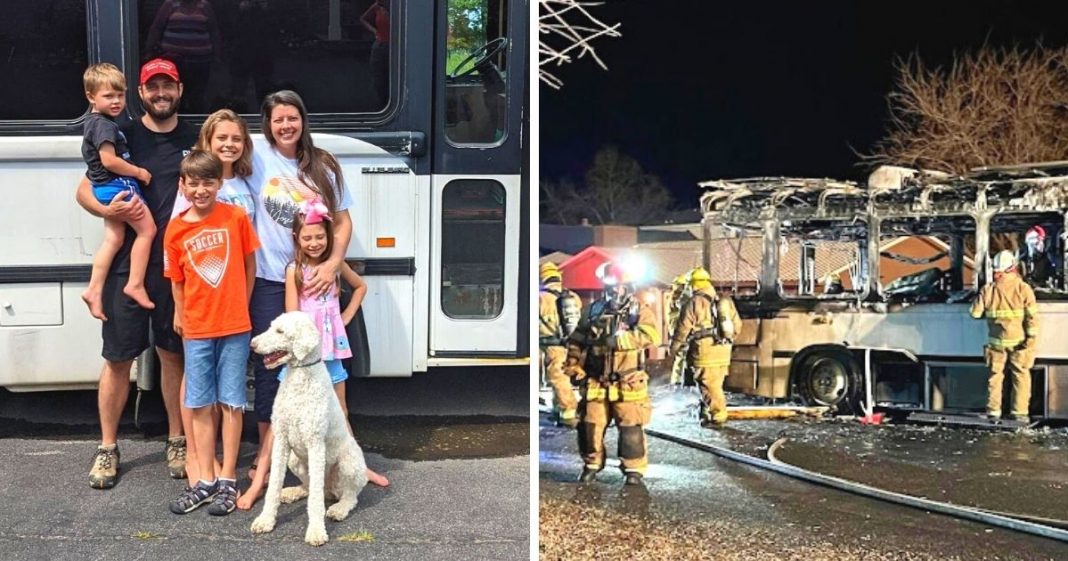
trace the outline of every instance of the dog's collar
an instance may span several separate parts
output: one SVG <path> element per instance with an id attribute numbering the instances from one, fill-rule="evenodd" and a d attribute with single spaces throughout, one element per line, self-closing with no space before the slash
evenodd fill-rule
<path id="1" fill-rule="evenodd" d="M 314 361 L 304 364 L 300 364 L 296 365 L 297 368 L 301 368 L 310 366 L 322 362 L 322 358 L 320 356 L 320 358 Z"/>

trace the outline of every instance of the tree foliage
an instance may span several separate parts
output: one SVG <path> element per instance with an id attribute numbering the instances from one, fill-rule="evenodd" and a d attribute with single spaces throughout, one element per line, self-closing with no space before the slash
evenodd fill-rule
<path id="1" fill-rule="evenodd" d="M 591 165 L 586 172 L 581 188 L 566 179 L 558 183 L 542 182 L 540 189 L 541 218 L 543 222 L 565 224 L 576 224 L 585 219 L 594 224 L 620 224 L 635 225 L 661 222 L 668 213 L 672 201 L 671 196 L 658 177 L 645 172 L 634 158 L 621 153 L 616 147 L 606 146 L 597 152 Z"/>
<path id="2" fill-rule="evenodd" d="M 984 48 L 975 53 L 957 58 L 948 70 L 927 67 L 917 55 L 896 62 L 898 76 L 895 89 L 888 96 L 890 115 L 887 134 L 864 159 L 873 164 L 891 164 L 961 173 L 975 167 L 1067 159 L 1068 153 L 1068 48 L 1048 48 L 1038 45 L 1033 50 Z"/>

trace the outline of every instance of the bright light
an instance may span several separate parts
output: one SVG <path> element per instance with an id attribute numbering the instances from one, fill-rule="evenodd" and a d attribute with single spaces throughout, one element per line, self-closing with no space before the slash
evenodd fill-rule
<path id="1" fill-rule="evenodd" d="M 624 258 L 622 266 L 630 277 L 632 282 L 638 284 L 642 283 L 649 279 L 652 272 L 646 260 L 638 255 L 632 254 Z"/>
<path id="2" fill-rule="evenodd" d="M 646 292 L 643 299 L 646 304 L 651 306 L 655 303 L 657 299 L 655 294 L 651 292 Z"/>

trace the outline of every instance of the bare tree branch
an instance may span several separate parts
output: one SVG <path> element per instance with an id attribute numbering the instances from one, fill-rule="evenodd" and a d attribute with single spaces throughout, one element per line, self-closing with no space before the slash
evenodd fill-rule
<path id="1" fill-rule="evenodd" d="M 886 96 L 890 112 L 887 133 L 862 160 L 870 165 L 891 164 L 961 173 L 975 167 L 1067 159 L 1068 149 L 1068 48 L 1049 49 L 1039 44 L 1033 50 L 981 48 L 978 52 L 956 57 L 950 69 L 928 68 L 916 53 L 894 63 L 898 74 L 895 89 Z"/>
<path id="2" fill-rule="evenodd" d="M 588 55 L 602 68 L 607 70 L 607 66 L 589 43 L 601 37 L 620 37 L 619 24 L 607 24 L 594 17 L 587 8 L 601 6 L 603 2 L 585 2 L 577 0 L 539 0 L 540 9 L 539 24 L 539 32 L 541 36 L 539 43 L 539 71 L 541 81 L 557 90 L 563 85 L 562 81 L 551 73 L 546 67 L 554 64 L 558 66 Z"/>

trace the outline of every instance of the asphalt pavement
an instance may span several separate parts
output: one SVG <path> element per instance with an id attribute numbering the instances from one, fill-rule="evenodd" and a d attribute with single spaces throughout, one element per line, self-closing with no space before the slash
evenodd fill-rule
<path id="1" fill-rule="evenodd" d="M 889 504 L 798 481 L 655 438 L 649 440 L 650 465 L 643 488 L 625 487 L 614 459 L 594 484 L 580 485 L 575 480 L 581 468 L 574 432 L 549 425 L 543 414 L 539 430 L 540 544 L 542 559 L 733 559 L 998 560 L 1068 560 L 1068 544 Z M 899 464 L 874 461 L 863 467 L 848 468 L 851 449 L 864 459 L 868 447 L 896 449 L 893 444 L 919 437 L 913 432 L 895 433 L 888 427 L 877 433 L 883 440 L 861 437 L 830 423 L 747 421 L 732 422 L 724 432 L 701 429 L 687 404 L 697 398 L 683 394 L 658 400 L 653 424 L 659 428 L 759 456 L 785 430 L 800 444 L 779 454 L 808 467 L 836 465 L 839 474 L 866 472 L 895 486 L 917 489 L 936 487 L 952 489 L 956 482 L 953 470 L 941 473 L 931 464 L 926 471 L 895 474 Z M 928 454 L 922 458 L 903 454 L 902 464 L 926 465 L 936 444 L 929 440 L 927 446 L 917 445 L 907 451 Z M 1008 437 L 991 435 L 992 442 L 1008 439 L 1007 451 L 1022 445 Z M 957 469 L 954 463 L 967 461 L 951 453 L 943 467 Z M 615 456 L 615 428 L 609 430 L 607 449 Z M 928 479 L 921 484 L 909 478 L 918 472 Z M 1012 460 L 1027 463 L 1022 456 Z"/>
<path id="2" fill-rule="evenodd" d="M 442 369 L 410 379 L 355 381 L 362 391 L 352 418 L 370 466 L 391 478 L 389 489 L 367 485 L 357 507 L 345 522 L 326 521 L 331 542 L 318 549 L 302 543 L 307 520 L 305 502 L 282 506 L 275 531 L 266 535 L 253 535 L 248 528 L 262 507 L 262 501 L 249 512 L 236 511 L 225 517 L 211 517 L 204 508 L 182 516 L 171 514 L 166 504 L 180 492 L 185 482 L 168 479 L 164 460 L 165 427 L 151 395 L 143 400 L 144 413 L 140 429 L 134 425 L 130 403 L 120 429 L 121 473 L 117 487 L 102 491 L 88 487 L 87 475 L 96 440 L 94 392 L 27 394 L 0 393 L 0 470 L 4 503 L 0 510 L 0 559 L 15 561 L 106 559 L 369 559 L 526 559 L 529 555 L 529 408 L 527 368 L 510 369 Z M 255 452 L 254 442 L 243 441 L 238 473 L 243 475 Z"/>

